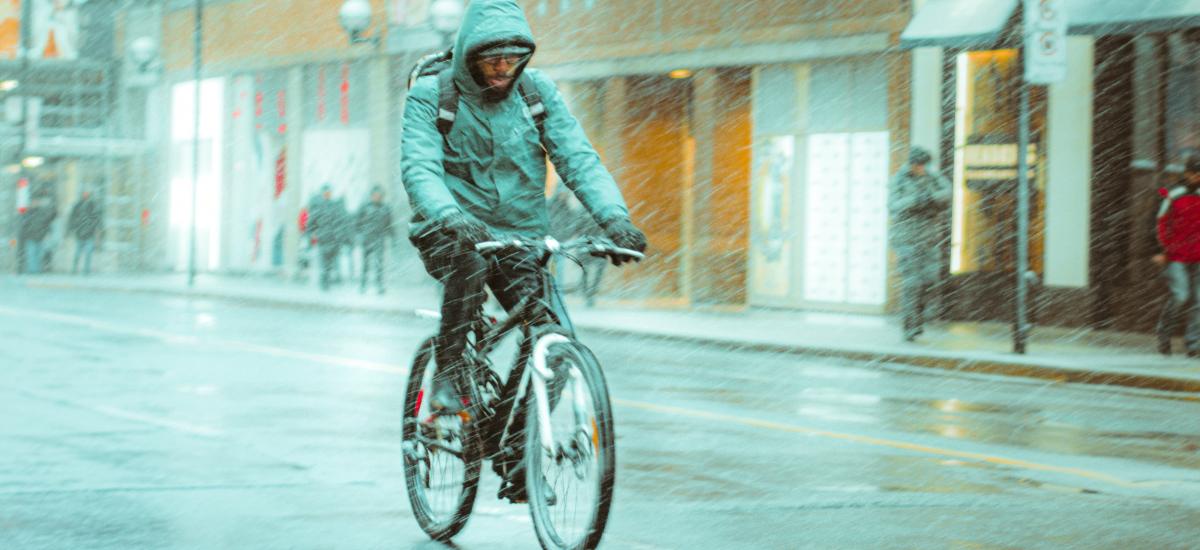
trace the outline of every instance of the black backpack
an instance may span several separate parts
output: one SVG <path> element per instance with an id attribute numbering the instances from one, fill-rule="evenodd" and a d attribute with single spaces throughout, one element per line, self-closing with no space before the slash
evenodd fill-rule
<path id="1" fill-rule="evenodd" d="M 410 90 L 419 77 L 434 75 L 438 76 L 439 104 L 437 127 L 443 138 L 447 137 L 455 121 L 458 107 L 459 92 L 453 82 L 453 72 L 452 67 L 453 49 L 448 49 L 424 56 L 416 63 L 410 74 L 407 86 Z M 528 76 L 523 73 L 517 81 L 518 91 L 526 103 L 537 128 L 543 148 L 548 150 L 545 143 L 545 120 L 548 114 L 537 88 Z"/>

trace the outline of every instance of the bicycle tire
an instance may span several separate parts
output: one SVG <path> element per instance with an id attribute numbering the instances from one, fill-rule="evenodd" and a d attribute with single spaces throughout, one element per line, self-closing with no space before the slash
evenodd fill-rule
<path id="1" fill-rule="evenodd" d="M 540 442 L 536 399 L 530 399 L 527 406 L 526 465 L 526 489 L 535 531 L 540 544 L 545 550 L 579 550 L 597 548 L 604 532 L 610 510 L 615 482 L 616 458 L 614 423 L 610 399 L 603 373 L 596 358 L 585 346 L 572 339 L 567 342 L 550 345 L 547 349 L 548 363 L 559 357 L 564 362 L 554 367 L 556 378 L 569 372 L 571 363 L 575 366 L 586 389 L 594 416 L 590 419 L 593 427 L 593 436 L 578 448 L 591 448 L 594 459 L 575 462 L 577 469 L 580 462 L 587 462 L 594 471 L 594 495 L 590 498 L 593 509 L 576 535 L 570 536 L 556 525 L 553 516 L 561 511 L 564 519 L 567 515 L 565 501 L 569 499 L 563 490 L 561 475 L 552 481 L 542 467 L 555 462 L 559 467 L 565 461 L 575 461 L 577 455 L 560 456 L 549 462 Z M 560 382 L 556 390 L 553 384 L 548 384 L 548 393 L 554 393 L 550 400 L 554 407 L 551 417 L 565 404 L 573 404 L 574 395 L 569 399 L 565 398 L 566 385 Z M 555 430 L 555 448 L 560 450 L 562 430 Z M 568 435 L 572 444 L 579 444 L 579 433 L 573 432 Z M 556 502 L 552 504 L 546 500 L 552 494 Z"/>
<path id="2" fill-rule="evenodd" d="M 433 363 L 433 338 L 423 341 L 414 358 L 406 386 L 402 431 L 404 472 L 408 498 L 415 518 L 422 530 L 435 540 L 447 541 L 461 531 L 469 519 L 477 495 L 482 459 L 476 421 L 461 421 L 461 456 L 459 460 L 462 464 L 461 489 L 456 498 L 447 499 L 446 506 L 440 506 L 444 511 L 435 510 L 429 499 L 427 489 L 434 485 L 431 452 L 417 437 L 419 429 L 424 429 L 418 416 L 423 398 L 423 384 L 428 366 Z M 449 455 L 445 450 L 438 453 Z M 420 467 L 425 464 L 425 471 Z"/>

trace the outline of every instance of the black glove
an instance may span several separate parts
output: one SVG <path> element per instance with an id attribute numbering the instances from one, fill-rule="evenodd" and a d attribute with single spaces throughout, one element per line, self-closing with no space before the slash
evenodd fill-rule
<path id="1" fill-rule="evenodd" d="M 636 251 L 640 253 L 645 251 L 647 244 L 647 239 L 643 232 L 636 228 L 628 218 L 620 217 L 606 220 L 601 224 L 605 233 L 615 246 Z M 614 266 L 618 266 L 633 258 L 622 257 L 614 255 L 610 258 Z"/>
<path id="2" fill-rule="evenodd" d="M 475 244 L 494 240 L 487 226 L 473 217 L 461 212 L 454 212 L 445 216 L 440 222 L 441 229 L 453 236 L 461 245 L 474 249 Z"/>

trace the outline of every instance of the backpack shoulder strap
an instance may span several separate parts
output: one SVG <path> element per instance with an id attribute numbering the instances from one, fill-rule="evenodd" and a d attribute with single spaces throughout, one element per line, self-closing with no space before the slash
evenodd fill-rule
<path id="1" fill-rule="evenodd" d="M 523 73 L 518 80 L 518 90 L 526 103 L 537 128 L 539 135 L 539 139 L 542 143 L 544 148 L 548 149 L 545 142 L 545 123 L 548 113 L 540 94 L 532 80 L 528 75 Z"/>
<path id="2" fill-rule="evenodd" d="M 439 107 L 437 125 L 440 133 L 444 136 L 448 136 L 456 119 L 458 106 L 459 94 L 453 82 L 453 72 L 450 68 L 438 73 L 439 93 Z M 528 76 L 522 75 L 518 81 L 518 90 L 528 107 L 538 130 L 540 140 L 545 148 L 545 121 L 548 115 L 545 105 L 537 88 Z"/>
<path id="3" fill-rule="evenodd" d="M 458 107 L 459 94 L 453 82 L 453 70 L 448 68 L 438 73 L 439 105 L 437 124 L 438 130 L 444 137 L 448 135 L 454 124 Z"/>

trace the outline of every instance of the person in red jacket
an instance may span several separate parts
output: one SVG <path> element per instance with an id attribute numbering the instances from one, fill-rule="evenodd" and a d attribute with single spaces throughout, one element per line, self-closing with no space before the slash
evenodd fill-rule
<path id="1" fill-rule="evenodd" d="M 1185 336 L 1185 343 L 1188 357 L 1200 357 L 1200 300 L 1196 300 L 1200 289 L 1200 156 L 1192 156 L 1187 159 L 1183 176 L 1179 184 L 1169 189 L 1160 189 L 1163 200 L 1158 213 L 1157 224 L 1157 233 L 1162 252 L 1152 258 L 1158 265 L 1165 265 L 1164 273 L 1169 289 L 1169 294 L 1162 309 L 1157 327 L 1158 351 L 1165 356 L 1171 355 L 1171 337 L 1175 332 L 1185 305 L 1191 299 Z"/>

